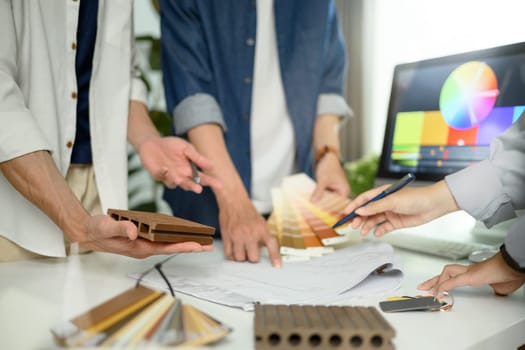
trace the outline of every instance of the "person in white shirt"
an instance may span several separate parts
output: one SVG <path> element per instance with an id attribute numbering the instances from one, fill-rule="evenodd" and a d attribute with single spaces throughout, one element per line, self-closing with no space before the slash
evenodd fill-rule
<path id="1" fill-rule="evenodd" d="M 357 209 L 384 189 L 385 186 L 371 190 L 360 195 L 344 209 L 348 214 L 354 210 L 361 216 L 351 221 L 354 229 L 361 227 L 361 234 L 366 236 L 375 226 L 375 236 L 381 236 L 395 229 L 419 225 L 451 212 L 463 209 L 478 220 L 482 220 L 487 227 L 512 218 L 519 217 L 511 227 L 499 252 L 490 259 L 467 266 L 456 264 L 447 265 L 440 274 L 419 285 L 421 290 L 429 290 L 439 297 L 447 290 L 466 285 L 477 286 L 488 284 L 493 288 L 496 294 L 506 295 L 520 288 L 525 282 L 525 218 L 520 211 L 525 208 L 525 112 L 513 125 L 492 142 L 490 158 L 448 176 L 443 180 L 429 186 L 418 188 L 405 188 L 382 199 Z"/>
<path id="2" fill-rule="evenodd" d="M 145 168 L 168 187 L 178 187 L 200 193 L 203 185 L 220 186 L 218 181 L 202 173 L 200 185 L 192 181 L 190 159 L 204 171 L 211 169 L 211 163 L 184 140 L 176 137 L 161 137 L 149 118 L 146 106 L 146 88 L 139 76 L 134 59 L 132 2 L 125 0 L 80 1 L 76 0 L 1 0 L 0 6 L 0 164 L 0 262 L 42 256 L 65 257 L 67 242 L 78 242 L 83 249 L 115 253 L 141 258 L 155 254 L 207 250 L 212 248 L 194 243 L 170 244 L 156 243 L 137 238 L 137 229 L 132 222 L 118 222 L 103 214 L 109 208 L 123 209 L 127 207 L 127 140 L 136 149 Z M 87 140 L 87 147 L 80 151 L 80 165 L 72 164 L 72 154 L 81 139 Z M 87 135 L 79 136 L 79 125 L 82 118 Z"/>

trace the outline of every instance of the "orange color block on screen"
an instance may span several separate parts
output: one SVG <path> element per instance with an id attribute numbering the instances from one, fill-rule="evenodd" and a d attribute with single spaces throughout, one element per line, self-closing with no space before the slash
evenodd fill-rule
<path id="1" fill-rule="evenodd" d="M 478 133 L 478 127 L 477 127 L 466 130 L 459 130 L 451 128 L 449 130 L 447 145 L 450 146 L 476 145 L 477 131 Z"/>

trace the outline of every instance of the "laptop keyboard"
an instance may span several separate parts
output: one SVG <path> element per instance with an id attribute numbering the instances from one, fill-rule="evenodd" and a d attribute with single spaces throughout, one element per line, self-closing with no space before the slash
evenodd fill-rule
<path id="1" fill-rule="evenodd" d="M 457 260 L 466 259 L 473 251 L 488 249 L 494 249 L 494 246 L 480 243 L 453 241 L 444 239 L 440 239 L 423 235 L 411 234 L 396 233 L 392 234 L 387 234 L 380 238 L 374 238 L 374 240 L 379 240 L 389 243 L 395 247 L 446 258 L 453 260 Z"/>

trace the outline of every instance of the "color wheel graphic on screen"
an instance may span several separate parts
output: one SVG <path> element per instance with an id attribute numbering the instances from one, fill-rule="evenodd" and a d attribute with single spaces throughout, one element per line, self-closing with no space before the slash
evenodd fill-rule
<path id="1" fill-rule="evenodd" d="M 478 125 L 489 115 L 493 108 L 499 94 L 497 78 L 491 67 L 485 63 L 478 61 L 471 61 L 461 65 L 457 68 L 448 76 L 443 85 L 441 90 L 439 104 L 442 115 L 448 125 L 453 128 L 461 130 L 469 129 Z"/>

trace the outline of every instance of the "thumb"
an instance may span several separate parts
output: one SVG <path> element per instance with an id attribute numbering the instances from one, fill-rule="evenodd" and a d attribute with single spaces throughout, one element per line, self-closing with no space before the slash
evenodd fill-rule
<path id="1" fill-rule="evenodd" d="M 138 235 L 138 228 L 132 222 L 128 221 L 117 221 L 119 222 L 115 222 L 115 226 L 111 230 L 112 236 L 116 236 L 130 238 L 128 239 L 133 240 L 137 239 Z"/>
<path id="2" fill-rule="evenodd" d="M 391 197 L 387 197 L 376 201 L 371 202 L 357 209 L 355 212 L 361 216 L 369 216 L 388 211 L 391 211 L 393 207 L 393 202 Z"/>
<path id="3" fill-rule="evenodd" d="M 390 185 L 383 185 L 385 186 L 378 187 L 367 191 L 360 194 L 349 203 L 344 210 L 345 213 L 350 213 L 360 207 L 366 205 L 366 203 L 371 203 L 370 201 L 378 195 L 385 189 Z"/>
<path id="4" fill-rule="evenodd" d="M 312 202 L 316 202 L 320 200 L 322 198 L 324 190 L 325 190 L 325 186 L 318 183 L 311 196 L 310 199 Z"/>
<path id="5" fill-rule="evenodd" d="M 187 159 L 188 159 L 194 162 L 197 166 L 203 170 L 208 170 L 208 171 L 212 169 L 212 164 L 210 160 L 203 155 L 198 152 L 192 145 L 189 145 L 190 147 L 185 148 L 184 153 Z"/>

